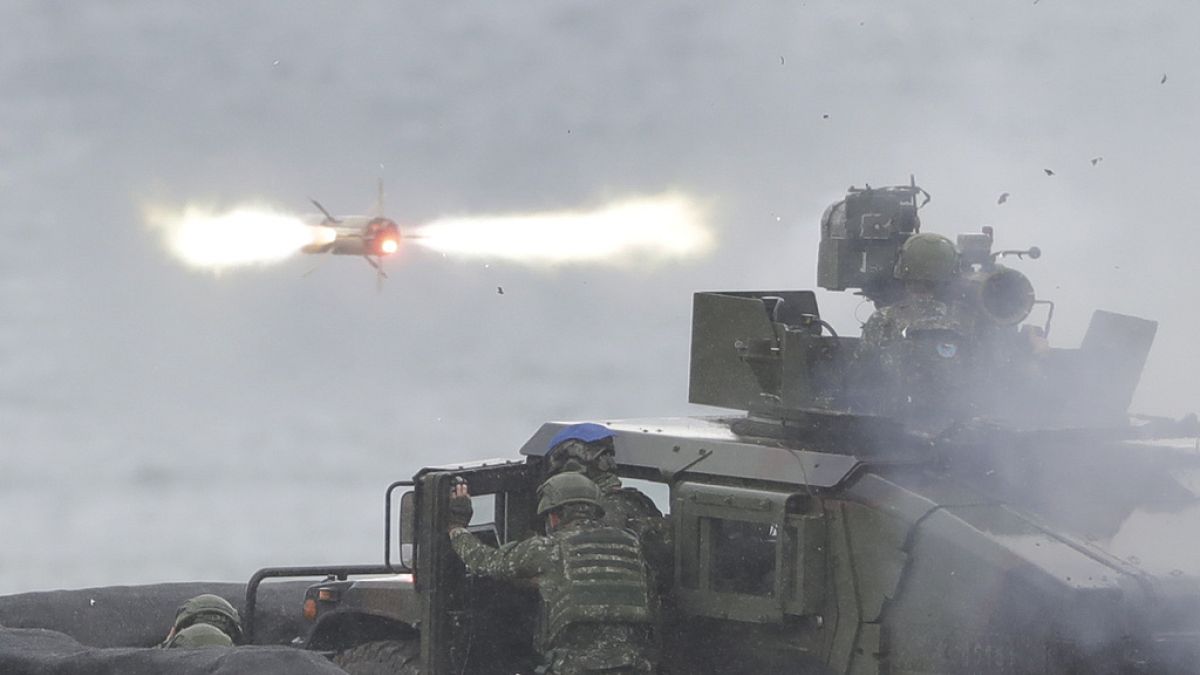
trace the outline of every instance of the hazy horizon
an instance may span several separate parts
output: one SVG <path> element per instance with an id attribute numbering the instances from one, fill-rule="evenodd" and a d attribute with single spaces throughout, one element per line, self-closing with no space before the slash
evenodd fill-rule
<path id="1" fill-rule="evenodd" d="M 1 249 L 0 432 L 8 449 L 0 489 L 11 545 L 0 554 L 0 592 L 177 579 L 245 579 L 261 565 L 372 562 L 379 557 L 379 504 L 385 484 L 426 464 L 512 454 L 546 420 L 676 415 L 703 410 L 686 404 L 691 293 L 702 289 L 815 288 L 817 225 L 822 211 L 851 185 L 917 182 L 934 196 L 922 214 L 924 229 L 951 235 L 992 225 L 1003 248 L 1042 247 L 1043 258 L 1016 264 L 1057 307 L 1052 343 L 1073 347 L 1097 307 L 1156 319 L 1160 329 L 1133 409 L 1176 417 L 1200 409 L 1194 257 L 1200 243 L 1192 206 L 1200 123 L 1200 8 L 1193 3 L 986 2 L 966 4 L 819 1 L 699 7 L 695 3 L 276 3 L 26 2 L 0 7 L 10 38 L 0 45 L 0 179 L 10 245 Z M 701 260 L 632 267 L 570 266 L 543 269 L 408 249 L 389 265 L 390 280 L 377 292 L 372 269 L 357 259 L 301 259 L 214 275 L 181 266 L 143 219 L 147 204 L 262 202 L 304 212 L 314 196 L 336 213 L 361 212 L 373 203 L 377 178 L 387 186 L 388 213 L 403 225 L 451 215 L 562 210 L 678 190 L 710 204 L 717 249 Z M 869 312 L 856 296 L 821 292 L 822 312 L 848 334 Z"/>

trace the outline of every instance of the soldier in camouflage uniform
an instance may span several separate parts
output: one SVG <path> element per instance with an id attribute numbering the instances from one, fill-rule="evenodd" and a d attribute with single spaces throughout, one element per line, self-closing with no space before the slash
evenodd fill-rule
<path id="1" fill-rule="evenodd" d="M 604 508 L 604 523 L 610 526 L 629 530 L 636 534 L 643 547 L 643 553 L 650 564 L 656 586 L 660 591 L 669 586 L 673 567 L 673 553 L 670 523 L 650 498 L 635 488 L 625 488 L 616 472 L 614 433 L 602 425 L 591 423 L 582 423 L 566 427 L 553 437 L 547 447 L 547 476 L 553 476 L 568 470 L 583 473 L 599 487 L 602 493 L 601 502 Z"/>
<path id="2" fill-rule="evenodd" d="M 233 643 L 232 639 L 224 632 L 218 628 L 208 623 L 196 623 L 181 630 L 174 634 L 163 646 L 169 648 L 232 647 Z"/>
<path id="3" fill-rule="evenodd" d="M 172 627 L 164 641 L 160 646 L 166 648 L 204 646 L 231 646 L 240 640 L 242 634 L 239 615 L 236 609 L 222 597 L 211 594 L 203 594 L 186 600 L 178 609 Z"/>
<path id="4" fill-rule="evenodd" d="M 599 488 L 579 472 L 567 472 L 550 478 L 539 489 L 538 515 L 546 519 L 546 535 L 510 543 L 497 550 L 482 543 L 465 528 L 472 514 L 467 485 L 459 485 L 452 494 L 450 538 L 454 549 L 471 573 L 509 580 L 534 580 L 541 596 L 540 634 L 537 643 L 544 662 L 539 672 L 556 675 L 572 675 L 653 673 L 654 669 L 653 593 L 639 543 L 630 531 L 603 525 Z"/>
<path id="5" fill-rule="evenodd" d="M 901 247 L 893 275 L 905 284 L 904 294 L 899 300 L 877 310 L 864 325 L 857 357 L 865 384 L 878 384 L 879 405 L 884 413 L 914 414 L 951 413 L 959 399 L 956 393 L 961 382 L 964 363 L 964 329 L 952 308 L 945 300 L 946 288 L 958 273 L 958 254 L 955 246 L 946 236 L 930 233 L 920 233 L 909 237 Z"/>

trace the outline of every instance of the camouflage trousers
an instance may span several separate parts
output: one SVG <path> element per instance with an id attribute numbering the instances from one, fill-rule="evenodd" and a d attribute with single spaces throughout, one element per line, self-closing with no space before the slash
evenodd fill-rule
<path id="1" fill-rule="evenodd" d="M 567 628 L 564 634 L 544 656 L 544 664 L 537 672 L 546 675 L 650 675 L 655 672 L 654 660 L 657 652 L 649 626 L 598 624 L 578 624 Z"/>

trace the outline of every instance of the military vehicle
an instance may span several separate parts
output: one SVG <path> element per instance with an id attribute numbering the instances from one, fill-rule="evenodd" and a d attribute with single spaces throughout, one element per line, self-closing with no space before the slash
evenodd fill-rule
<path id="1" fill-rule="evenodd" d="M 1002 257 L 1038 258 L 1038 248 L 994 252 L 992 229 L 957 237 L 954 277 L 937 292 L 953 318 L 932 328 L 909 325 L 899 340 L 911 356 L 925 350 L 954 366 L 885 386 L 860 338 L 842 336 L 821 317 L 813 291 L 702 292 L 694 296 L 689 401 L 733 411 L 706 417 L 601 421 L 613 430 L 621 476 L 660 484 L 675 537 L 673 581 L 664 599 L 663 668 L 675 673 L 1200 673 L 1200 559 L 1191 540 L 1200 530 L 1200 451 L 1194 417 L 1178 421 L 1132 416 L 1126 413 L 1156 330 L 1154 321 L 1099 311 L 1079 348 L 1049 348 L 1053 304 L 1037 298 L 1027 276 L 998 262 Z M 478 516 L 471 529 L 496 544 L 519 540 L 535 532 L 534 499 L 548 440 L 567 423 L 546 423 L 523 445 L 520 458 L 427 468 L 388 488 L 384 565 L 360 569 L 282 568 L 261 570 L 247 588 L 250 617 L 263 578 L 327 572 L 331 578 L 308 589 L 304 608 L 312 624 L 305 646 L 331 652 L 347 670 L 385 661 L 398 672 L 455 673 L 531 672 L 536 599 L 530 591 L 466 574 L 446 538 L 450 486 L 465 477 L 478 501 L 490 502 L 492 517 Z M 930 197 L 914 184 L 852 190 L 822 217 L 818 282 L 827 291 L 857 289 L 880 308 L 901 301 L 906 290 L 895 273 L 902 244 L 921 230 L 917 211 Z M 947 390 L 937 407 L 906 405 Z M 355 581 L 354 572 L 395 575 Z M 1039 309 L 1041 322 L 1018 327 Z"/>
<path id="2" fill-rule="evenodd" d="M 1190 539 L 1200 531 L 1200 454 L 1195 417 L 1177 421 L 1129 415 L 1127 411 L 1157 327 L 1149 320 L 1097 311 L 1079 348 L 1049 347 L 1053 305 L 1037 297 L 1027 276 L 999 263 L 1003 258 L 1038 258 L 1037 248 L 993 251 L 994 232 L 986 229 L 956 239 L 952 277 L 935 289 L 945 320 L 906 325 L 895 342 L 909 361 L 934 365 L 896 374 L 880 367 L 880 350 L 837 332 L 821 315 L 814 291 L 705 291 L 694 296 L 689 401 L 725 410 L 705 417 L 596 421 L 613 429 L 621 476 L 663 496 L 674 539 L 673 569 L 663 602 L 663 670 L 674 673 L 1200 673 L 1200 558 Z M 467 479 L 476 503 L 475 534 L 499 545 L 535 533 L 535 489 L 544 477 L 546 443 L 568 422 L 543 424 L 514 458 L 425 468 L 386 489 L 382 564 L 262 569 L 245 585 L 244 632 L 253 644 L 287 642 L 327 654 L 346 671 L 448 674 L 533 672 L 537 601 L 534 591 L 467 574 L 447 541 L 449 494 L 456 481 Z M 900 251 L 920 230 L 918 211 L 929 196 L 913 184 L 852 190 L 822 216 L 817 283 L 828 291 L 857 290 L 880 308 L 902 303 L 908 290 L 896 273 Z M 281 578 L 326 576 L 297 595 L 293 609 L 280 608 Z"/>

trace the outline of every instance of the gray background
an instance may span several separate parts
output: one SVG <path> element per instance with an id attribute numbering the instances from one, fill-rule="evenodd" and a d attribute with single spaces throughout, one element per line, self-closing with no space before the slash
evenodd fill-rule
<path id="1" fill-rule="evenodd" d="M 1134 408 L 1176 416 L 1196 409 L 1196 189 L 1200 117 L 1200 8 L 1192 1 L 766 2 L 321 2 L 287 3 L 29 2 L 0 4 L 0 189 L 5 247 L 0 247 L 0 524 L 0 592 L 167 579 L 242 579 L 266 564 L 375 561 L 379 556 L 381 489 L 426 463 L 511 454 L 544 420 L 684 414 L 691 291 L 704 289 L 813 287 L 818 216 L 851 185 L 905 183 L 911 172 L 935 197 L 923 214 L 926 229 L 951 234 L 993 224 L 1003 247 L 1042 246 L 1045 258 L 1019 266 L 1058 307 L 1054 343 L 1075 345 L 1096 306 L 1158 319 L 1161 331 Z M 675 189 L 711 202 L 720 247 L 706 260 L 648 268 L 568 267 L 546 270 L 406 250 L 381 294 L 364 263 L 331 259 L 306 278 L 312 259 L 212 276 L 180 266 L 141 220 L 145 203 L 262 201 L 302 211 L 312 195 L 337 212 L 360 212 L 372 204 L 376 177 L 386 180 L 390 216 L 414 224 L 442 215 L 571 208 Z M 845 333 L 870 313 L 855 297 L 824 293 L 822 310 Z"/>

